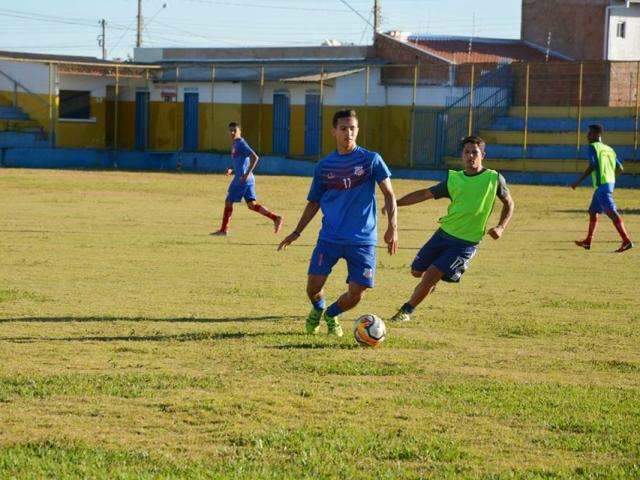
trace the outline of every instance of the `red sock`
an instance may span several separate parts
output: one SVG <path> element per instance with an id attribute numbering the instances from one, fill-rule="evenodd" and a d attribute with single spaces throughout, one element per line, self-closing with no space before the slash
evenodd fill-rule
<path id="1" fill-rule="evenodd" d="M 273 221 L 275 221 L 277 217 L 278 216 L 271 212 L 263 206 L 257 203 L 255 203 L 253 207 L 250 207 L 250 209 L 266 217 L 267 217 Z"/>
<path id="2" fill-rule="evenodd" d="M 613 221 L 615 227 L 624 242 L 626 243 L 630 242 L 630 239 L 627 232 L 623 221 L 621 216 L 618 215 Z"/>
<path id="3" fill-rule="evenodd" d="M 223 216 L 222 225 L 220 230 L 226 232 L 228 231 L 228 228 L 232 214 L 233 210 L 233 206 L 227 206 L 225 205 Z"/>
<path id="4" fill-rule="evenodd" d="M 598 220 L 598 214 L 590 214 L 588 232 L 587 236 L 585 240 L 586 243 L 590 244 L 594 235 L 597 226 Z"/>

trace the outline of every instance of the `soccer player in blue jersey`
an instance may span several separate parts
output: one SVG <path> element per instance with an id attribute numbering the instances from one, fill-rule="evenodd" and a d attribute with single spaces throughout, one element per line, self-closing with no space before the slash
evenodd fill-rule
<path id="1" fill-rule="evenodd" d="M 441 280 L 448 282 L 459 282 L 469 263 L 476 253 L 479 244 L 485 234 L 487 224 L 493 209 L 496 197 L 500 200 L 503 206 L 498 224 L 487 232 L 495 241 L 501 237 L 513 213 L 514 204 L 504 179 L 498 172 L 484 167 L 482 162 L 485 156 L 485 141 L 479 137 L 471 136 L 462 140 L 464 171 L 449 171 L 446 180 L 430 188 L 418 190 L 404 196 L 397 201 L 398 206 L 407 206 L 431 199 L 449 198 L 451 202 L 446 215 L 439 219 L 440 227 L 417 254 L 411 266 L 411 275 L 420 279 L 411 296 L 390 320 L 396 322 L 409 321 L 411 315 L 420 303 L 435 290 L 437 283 Z"/>
<path id="2" fill-rule="evenodd" d="M 235 174 L 229 185 L 224 209 L 221 229 L 211 234 L 217 236 L 227 236 L 230 222 L 233 211 L 233 204 L 240 202 L 244 198 L 249 209 L 269 218 L 273 222 L 276 235 L 280 230 L 283 223 L 283 217 L 273 213 L 256 201 L 255 178 L 253 172 L 257 165 L 259 158 L 241 135 L 241 126 L 235 122 L 230 122 L 228 128 L 232 143 L 231 155 L 234 167 L 227 169 L 227 175 Z"/>
<path id="3" fill-rule="evenodd" d="M 591 175 L 594 189 L 595 189 L 589 209 L 589 224 L 587 236 L 584 240 L 575 241 L 576 245 L 587 250 L 591 248 L 592 239 L 596 229 L 599 215 L 605 213 L 612 221 L 622 240 L 622 244 L 615 252 L 621 253 L 632 248 L 633 244 L 630 238 L 613 199 L 613 193 L 615 185 L 616 170 L 622 172 L 623 168 L 612 148 L 602 142 L 603 126 L 595 124 L 589 126 L 587 137 L 589 144 L 589 165 L 585 171 L 571 187 L 575 190 L 584 179 Z"/>
<path id="4" fill-rule="evenodd" d="M 320 209 L 323 214 L 322 225 L 316 246 L 312 254 L 308 271 L 307 294 L 312 304 L 312 308 L 306 320 L 305 330 L 309 334 L 318 334 L 322 317 L 328 325 L 328 333 L 339 337 L 343 335 L 338 315 L 355 307 L 360 301 L 365 290 L 373 287 L 376 268 L 377 218 L 375 194 L 375 184 L 379 186 L 384 196 L 388 225 L 384 237 L 389 254 L 396 254 L 398 245 L 396 203 L 390 179 L 390 172 L 380 155 L 357 146 L 358 122 L 355 110 L 342 110 L 334 113 L 332 133 L 336 140 L 337 149 L 317 164 L 305 208 L 295 230 L 280 243 L 278 250 L 282 250 L 299 238 L 305 228 Z M 346 259 L 348 271 L 348 290 L 325 310 L 325 300 L 324 285 L 333 267 L 340 259 Z"/>

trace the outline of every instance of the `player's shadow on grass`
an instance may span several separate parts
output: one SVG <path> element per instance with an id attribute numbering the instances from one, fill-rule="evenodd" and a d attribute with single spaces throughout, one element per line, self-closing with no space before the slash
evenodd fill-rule
<path id="1" fill-rule="evenodd" d="M 287 344 L 283 344 L 266 347 L 268 348 L 280 350 L 305 350 L 326 349 L 330 349 L 334 350 L 339 349 L 345 349 L 350 350 L 363 348 L 356 344 L 352 344 L 336 343 L 332 344 L 326 343 L 318 343 L 304 342 L 306 343 Z"/>
<path id="2" fill-rule="evenodd" d="M 86 342 L 117 342 L 121 341 L 134 342 L 160 342 L 169 341 L 184 342 L 214 340 L 225 340 L 240 339 L 256 337 L 267 335 L 267 333 L 222 332 L 217 333 L 203 332 L 193 332 L 173 335 L 144 335 L 138 336 L 134 335 L 112 336 L 89 336 L 67 337 L 20 337 L 0 338 L 0 341 L 7 341 L 15 343 L 30 343 L 42 341 Z"/>
<path id="3" fill-rule="evenodd" d="M 182 323 L 234 323 L 267 322 L 276 322 L 288 320 L 296 320 L 300 317 L 288 316 L 270 316 L 246 317 L 197 318 L 188 317 L 166 318 L 138 317 L 107 317 L 99 316 L 77 317 L 66 316 L 68 317 L 28 317 L 0 318 L 0 323 L 23 322 L 40 323 L 95 322 L 139 322 Z"/>
<path id="4" fill-rule="evenodd" d="M 566 209 L 562 210 L 556 210 L 555 212 L 559 213 L 582 214 L 586 214 L 588 213 L 586 209 Z M 620 209 L 619 211 L 622 216 L 629 215 L 640 215 L 640 209 Z"/>

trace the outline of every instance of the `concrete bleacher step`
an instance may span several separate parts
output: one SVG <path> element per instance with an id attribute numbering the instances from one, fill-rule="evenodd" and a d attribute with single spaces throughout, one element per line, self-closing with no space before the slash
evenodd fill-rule
<path id="1" fill-rule="evenodd" d="M 27 132 L 5 131 L 0 131 L 0 148 L 32 147 L 39 148 L 48 147 L 50 142 L 43 138 L 41 133 L 37 132 Z"/>
<path id="2" fill-rule="evenodd" d="M 578 124 L 577 118 L 535 118 L 528 118 L 527 128 L 529 132 L 576 132 Z M 636 122 L 634 118 L 621 118 L 617 117 L 597 118 L 586 118 L 581 121 L 581 131 L 586 132 L 590 124 L 599 124 L 603 126 L 606 132 L 612 131 L 623 132 L 633 132 L 636 127 Z M 523 131 L 525 126 L 525 121 L 524 117 L 501 116 L 497 118 L 491 126 L 489 130 L 494 131 Z"/>
<path id="3" fill-rule="evenodd" d="M 31 118 L 23 110 L 17 107 L 9 106 L 0 106 L 0 120 L 28 120 Z"/>
<path id="4" fill-rule="evenodd" d="M 531 158 L 486 158 L 483 163 L 486 167 L 500 171 L 516 171 L 564 173 L 583 173 L 588 163 L 584 159 L 568 158 L 561 159 L 551 158 L 541 158 L 537 159 Z M 445 157 L 445 167 L 452 169 L 459 170 L 464 168 L 462 160 L 456 157 Z M 640 174 L 640 161 L 628 161 L 624 163 L 624 169 L 626 174 Z"/>
<path id="5" fill-rule="evenodd" d="M 527 135 L 527 141 L 529 145 L 576 145 L 576 131 L 570 132 L 556 132 L 550 133 L 532 132 Z M 513 145 L 522 145 L 524 141 L 524 132 L 520 131 L 511 131 L 481 130 L 480 134 L 488 144 Z M 635 136 L 634 132 L 624 132 L 610 131 L 606 133 L 605 140 L 607 144 L 614 145 L 633 145 Z M 582 143 L 586 143 L 586 131 L 583 131 L 580 138 Z"/>
<path id="6" fill-rule="evenodd" d="M 575 145 L 570 146 L 560 145 L 529 145 L 526 152 L 526 158 L 543 159 L 550 159 L 581 158 L 586 160 L 588 157 L 588 145 L 582 145 L 578 152 Z M 488 144 L 486 148 L 488 158 L 522 158 L 524 155 L 522 145 L 506 145 Z M 618 157 L 623 160 L 629 160 L 640 159 L 640 150 L 635 153 L 633 145 L 611 145 Z"/>

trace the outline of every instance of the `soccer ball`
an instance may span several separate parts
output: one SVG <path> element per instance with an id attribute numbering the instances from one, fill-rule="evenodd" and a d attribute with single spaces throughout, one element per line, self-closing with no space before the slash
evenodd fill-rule
<path id="1" fill-rule="evenodd" d="M 355 340 L 361 345 L 364 346 L 377 347 L 383 342 L 386 336 L 386 326 L 382 319 L 373 314 L 366 314 L 355 320 L 353 327 L 353 332 Z"/>

